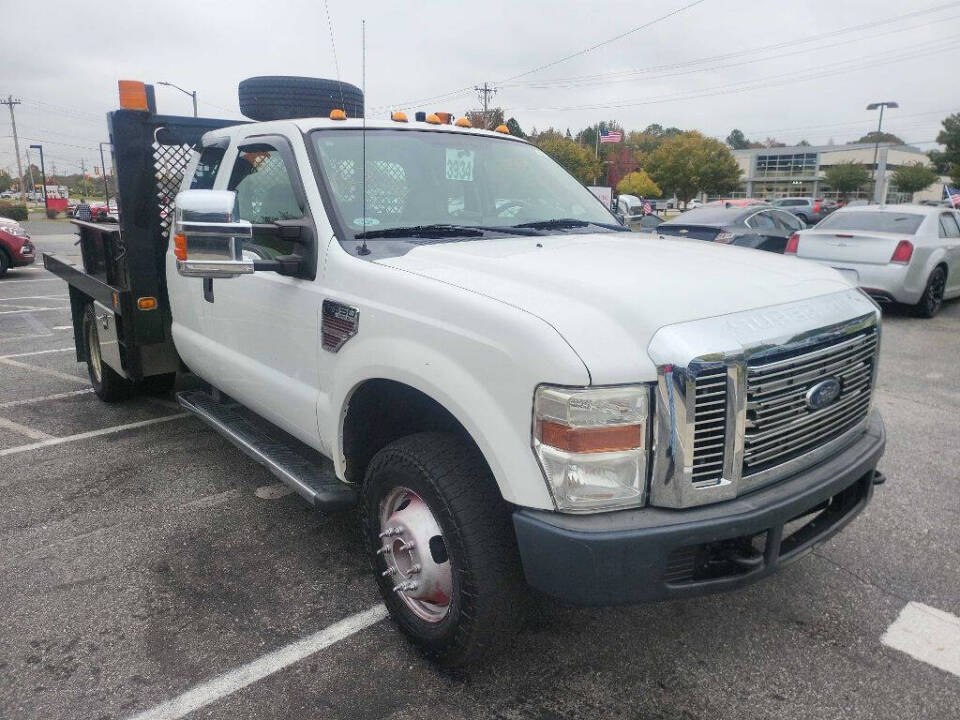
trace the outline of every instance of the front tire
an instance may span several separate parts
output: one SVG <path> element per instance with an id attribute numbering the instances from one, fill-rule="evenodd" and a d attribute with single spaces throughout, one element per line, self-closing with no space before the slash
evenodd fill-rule
<path id="1" fill-rule="evenodd" d="M 7 253 L 0 248 L 0 277 L 3 277 L 7 272 L 11 264 L 9 259 L 6 254 Z"/>
<path id="2" fill-rule="evenodd" d="M 943 304 L 944 295 L 946 283 L 946 273 L 943 267 L 939 266 L 934 269 L 929 278 L 924 292 L 920 300 L 914 307 L 914 311 L 917 316 L 924 318 L 931 318 L 938 314 Z"/>
<path id="3" fill-rule="evenodd" d="M 88 369 L 88 374 L 95 393 L 102 401 L 110 403 L 120 402 L 127 399 L 131 396 L 133 387 L 129 381 L 117 373 L 104 362 L 101 355 L 95 312 L 92 305 L 88 305 L 84 313 L 83 326 L 83 333 Z"/>
<path id="4" fill-rule="evenodd" d="M 509 511 L 481 454 L 471 442 L 452 434 L 430 432 L 405 437 L 380 450 L 369 463 L 362 491 L 362 513 L 369 554 L 385 604 L 402 631 L 433 660 L 444 667 L 455 668 L 474 664 L 509 644 L 524 621 L 525 595 L 523 577 Z"/>

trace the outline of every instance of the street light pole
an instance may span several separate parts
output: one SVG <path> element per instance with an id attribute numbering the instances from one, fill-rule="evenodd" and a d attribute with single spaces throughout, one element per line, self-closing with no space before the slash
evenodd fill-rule
<path id="1" fill-rule="evenodd" d="M 193 116 L 198 118 L 197 99 L 197 91 L 189 91 L 169 82 L 161 81 L 156 84 L 160 85 L 172 87 L 191 97 L 193 105 Z"/>
<path id="2" fill-rule="evenodd" d="M 109 143 L 100 142 L 99 147 L 101 158 L 101 171 L 103 179 L 105 198 L 109 214 L 109 194 L 103 148 L 104 144 L 111 144 Z"/>
<path id="3" fill-rule="evenodd" d="M 42 184 L 45 210 L 49 210 L 47 194 L 47 188 L 45 176 L 45 168 L 43 150 L 42 145 L 38 144 L 33 144 L 28 147 L 38 150 L 40 155 Z"/>
<path id="4" fill-rule="evenodd" d="M 874 194 L 877 195 L 877 163 L 879 143 L 881 134 L 882 121 L 885 107 L 894 109 L 899 107 L 898 103 L 893 101 L 883 101 L 885 102 L 870 103 L 866 109 L 871 111 L 879 108 L 880 112 L 879 117 L 875 140 L 875 144 L 873 161 L 872 176 L 874 183 Z"/>

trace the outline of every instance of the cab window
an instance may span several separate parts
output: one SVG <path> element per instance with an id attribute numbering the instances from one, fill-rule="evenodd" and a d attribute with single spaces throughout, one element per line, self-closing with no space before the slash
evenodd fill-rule
<path id="1" fill-rule="evenodd" d="M 199 161 L 191 180 L 190 189 L 213 189 L 216 176 L 225 153 L 224 148 L 214 147 L 205 148 L 201 151 Z"/>
<path id="2" fill-rule="evenodd" d="M 278 239 L 274 223 L 283 220 L 301 219 L 305 214 L 295 192 L 292 179 L 295 168 L 289 167 L 281 152 L 274 146 L 261 143 L 241 146 L 230 176 L 228 189 L 236 192 L 238 217 L 254 224 L 254 238 L 248 249 L 268 259 L 281 255 L 290 254 L 294 250 L 292 242 Z"/>
<path id="3" fill-rule="evenodd" d="M 795 216 L 790 213 L 781 211 L 775 211 L 773 214 L 777 222 L 784 230 L 791 231 L 797 231 L 803 229 L 803 226 L 800 220 Z"/>

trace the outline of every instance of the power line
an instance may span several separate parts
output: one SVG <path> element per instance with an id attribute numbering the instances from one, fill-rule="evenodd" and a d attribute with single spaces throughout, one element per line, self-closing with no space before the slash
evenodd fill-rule
<path id="1" fill-rule="evenodd" d="M 513 83 L 506 81 L 499 83 L 502 87 L 549 87 L 555 84 L 588 82 L 610 78 L 672 70 L 751 54 L 809 43 L 900 21 L 919 16 L 926 16 L 939 11 L 960 6 L 960 2 L 956 1 L 858 25 L 850 26 L 811 36 L 775 43 L 769 45 L 681 62 L 637 69 L 571 77 Z M 900 32 L 930 25 L 942 23 L 946 20 L 942 18 L 909 28 L 897 28 L 892 32 Z M 887 32 L 870 37 L 880 37 L 891 33 Z"/>
<path id="2" fill-rule="evenodd" d="M 924 50 L 895 56 L 885 55 L 884 59 L 876 60 L 870 57 L 870 63 L 864 65 L 862 57 L 859 64 L 851 65 L 845 60 L 806 70 L 800 75 L 796 71 L 742 81 L 702 91 L 691 91 L 613 104 L 609 102 L 575 106 L 555 106 L 531 108 L 509 108 L 516 112 L 521 111 L 533 112 L 540 111 L 596 110 L 620 109 L 639 106 L 725 95 L 812 80 L 828 76 L 836 71 L 847 72 L 863 69 L 871 69 L 877 66 L 914 59 L 953 48 L 956 44 L 954 35 L 940 42 L 949 44 L 939 46 L 927 45 Z"/>
<path id="3" fill-rule="evenodd" d="M 534 89 L 569 88 L 635 81 L 642 76 L 646 80 L 655 80 L 707 72 L 718 71 L 771 60 L 778 60 L 787 57 L 849 45 L 851 40 L 841 40 L 836 42 L 811 48 L 805 48 L 742 60 L 742 61 L 704 67 L 690 67 L 701 65 L 711 58 L 706 58 L 673 65 L 647 68 L 621 73 L 552 80 L 529 84 L 523 86 Z M 870 40 L 894 34 L 898 34 L 960 18 L 960 16 L 952 16 L 906 28 L 896 28 L 856 40 Z M 782 48 L 784 44 L 779 44 L 719 57 L 731 57 L 735 55 L 751 55 L 768 50 Z M 811 41 L 824 39 L 815 36 Z M 663 72 L 663 70 L 678 70 L 675 72 Z M 505 87 L 519 87 L 522 85 L 518 84 Z"/>
<path id="4" fill-rule="evenodd" d="M 527 76 L 589 53 L 599 48 L 617 41 L 621 39 L 672 17 L 705 2 L 707 0 L 695 0 L 695 1 L 626 31 L 615 36 L 553 61 L 546 63 L 527 71 L 506 78 L 499 82 L 504 83 Z"/>

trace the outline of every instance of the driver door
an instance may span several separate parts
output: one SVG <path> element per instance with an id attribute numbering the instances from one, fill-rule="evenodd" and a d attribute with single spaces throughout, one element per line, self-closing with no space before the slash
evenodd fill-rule
<path id="1" fill-rule="evenodd" d="M 307 277 L 285 276 L 273 271 L 258 271 L 252 274 L 224 280 L 214 280 L 206 311 L 213 375 L 205 374 L 205 379 L 301 440 L 315 446 L 319 441 L 316 411 L 319 394 L 319 359 L 322 294 L 316 281 Z M 237 192 L 238 217 L 254 224 L 253 240 L 244 246 L 244 255 L 255 260 L 271 260 L 294 252 L 295 242 L 281 237 L 276 220 L 299 221 L 316 237 L 293 150 L 286 137 L 268 136 L 240 141 L 232 160 L 223 164 L 216 185 Z M 317 254 L 316 242 L 308 249 L 295 251 Z"/>

